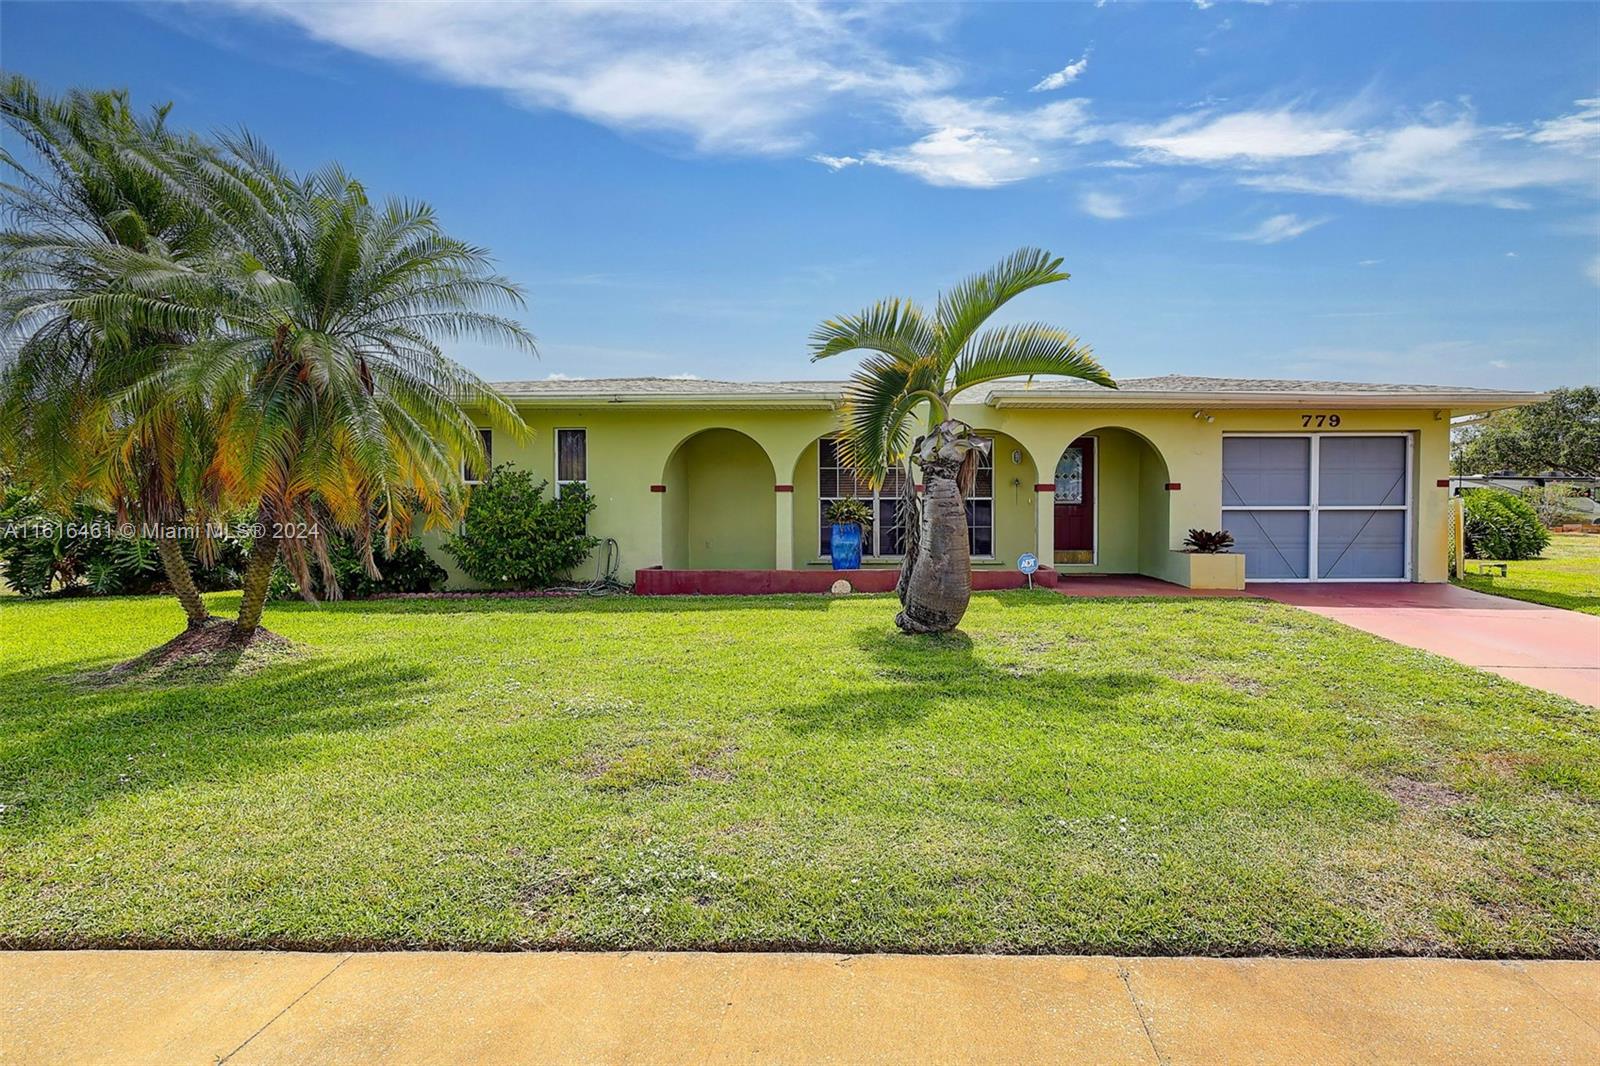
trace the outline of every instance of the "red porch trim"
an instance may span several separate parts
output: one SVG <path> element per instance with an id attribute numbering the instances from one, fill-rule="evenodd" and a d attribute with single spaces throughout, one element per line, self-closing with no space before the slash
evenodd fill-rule
<path id="1" fill-rule="evenodd" d="M 828 593 L 835 581 L 845 578 L 856 592 L 886 593 L 894 590 L 899 572 L 895 568 L 842 571 L 820 568 L 813 570 L 675 570 L 653 567 L 636 571 L 634 592 L 638 595 L 742 595 Z M 999 570 L 973 570 L 973 589 L 982 591 L 1025 587 L 1027 577 L 1014 569 Z M 1034 585 L 1050 588 L 1057 587 L 1058 573 L 1050 567 L 1041 567 L 1034 575 Z"/>
<path id="2" fill-rule="evenodd" d="M 791 484 L 776 484 L 774 487 L 775 492 L 784 493 L 794 493 L 794 486 Z"/>
<path id="3" fill-rule="evenodd" d="M 1054 483 L 1038 483 L 1034 485 L 1034 491 L 1039 492 L 1053 492 L 1056 487 Z"/>
<path id="4" fill-rule="evenodd" d="M 1164 489 L 1168 491 L 1179 491 L 1182 487 L 1181 483 L 1173 482 L 1165 483 Z"/>
<path id="5" fill-rule="evenodd" d="M 649 490 L 653 493 L 662 493 L 666 492 L 666 486 L 662 484 L 652 484 Z"/>

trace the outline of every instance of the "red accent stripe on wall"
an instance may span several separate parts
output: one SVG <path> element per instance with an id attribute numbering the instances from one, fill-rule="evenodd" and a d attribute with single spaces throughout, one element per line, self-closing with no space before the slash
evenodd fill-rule
<path id="1" fill-rule="evenodd" d="M 1053 492 L 1056 487 L 1054 483 L 1038 483 L 1034 485 L 1034 490 L 1037 492 Z"/>
<path id="2" fill-rule="evenodd" d="M 652 484 L 650 487 L 650 491 L 654 493 L 664 493 L 666 490 L 666 486 L 662 484 Z"/>
<path id="3" fill-rule="evenodd" d="M 792 493 L 795 487 L 791 484 L 776 484 L 774 488 L 776 492 L 785 493 Z"/>
<path id="4" fill-rule="evenodd" d="M 1437 487 L 1445 488 L 1449 488 L 1451 483 L 1449 479 L 1439 479 L 1436 483 Z"/>
<path id="5" fill-rule="evenodd" d="M 1181 483 L 1174 482 L 1170 482 L 1165 484 L 1164 488 L 1168 491 L 1177 491 L 1182 489 Z"/>

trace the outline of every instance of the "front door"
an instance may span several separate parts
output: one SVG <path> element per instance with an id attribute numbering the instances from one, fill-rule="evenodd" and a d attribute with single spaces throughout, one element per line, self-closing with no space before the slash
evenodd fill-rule
<path id="1" fill-rule="evenodd" d="M 1095 485 L 1094 438 L 1082 437 L 1072 442 L 1061 454 L 1055 470 L 1054 513 L 1054 553 L 1056 563 L 1093 563 L 1095 547 Z"/>

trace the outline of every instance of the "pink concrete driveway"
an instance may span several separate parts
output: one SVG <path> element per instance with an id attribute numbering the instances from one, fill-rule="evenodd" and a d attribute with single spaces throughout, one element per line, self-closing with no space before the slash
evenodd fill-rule
<path id="1" fill-rule="evenodd" d="M 1248 593 L 1295 606 L 1400 643 L 1425 650 L 1600 708 L 1600 617 L 1474 592 L 1450 585 L 1365 583 L 1305 585 L 1251 583 Z"/>

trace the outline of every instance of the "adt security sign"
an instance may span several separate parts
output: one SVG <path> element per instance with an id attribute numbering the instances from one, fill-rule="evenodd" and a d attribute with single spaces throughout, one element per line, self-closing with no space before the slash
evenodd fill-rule
<path id="1" fill-rule="evenodd" d="M 1030 590 L 1033 586 L 1033 580 L 1032 575 L 1037 571 L 1039 564 L 1037 556 L 1032 553 L 1025 552 L 1017 559 L 1017 568 L 1028 577 L 1028 583 Z"/>

